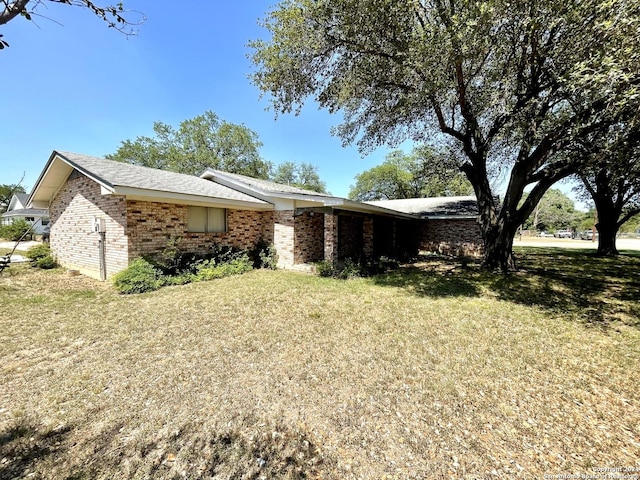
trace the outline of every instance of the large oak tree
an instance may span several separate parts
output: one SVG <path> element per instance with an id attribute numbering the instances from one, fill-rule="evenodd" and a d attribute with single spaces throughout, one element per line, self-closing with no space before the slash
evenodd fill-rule
<path id="1" fill-rule="evenodd" d="M 260 157 L 259 149 L 262 145 L 256 133 L 244 125 L 227 122 L 219 118 L 214 112 L 206 111 L 204 114 L 182 121 L 176 129 L 162 122 L 155 122 L 153 126 L 154 137 L 140 136 L 133 140 L 125 140 L 114 154 L 106 155 L 106 158 L 139 165 L 195 175 L 200 175 L 207 167 L 263 179 L 269 178 L 271 165 Z"/>
<path id="2" fill-rule="evenodd" d="M 460 152 L 460 167 L 474 187 L 479 206 L 479 218 L 485 246 L 484 266 L 505 271 L 514 266 L 512 247 L 517 228 L 531 213 L 542 196 L 555 182 L 577 172 L 579 161 L 555 154 L 603 123 L 612 121 L 618 110 L 638 101 L 638 3 L 621 0 L 408 0 L 284 0 L 268 13 L 263 23 L 271 35 L 269 39 L 253 41 L 254 83 L 269 95 L 276 112 L 297 112 L 310 97 L 331 112 L 342 112 L 345 121 L 334 130 L 346 143 L 357 142 L 363 153 L 381 144 L 395 145 L 407 139 L 426 143 L 438 135 L 449 139 Z M 496 165 L 506 174 L 507 184 L 503 200 L 497 203 L 490 176 Z M 522 200 L 526 188 L 530 194 Z"/>
<path id="3" fill-rule="evenodd" d="M 593 200 L 597 213 L 598 247 L 597 254 L 603 256 L 612 256 L 618 254 L 616 243 L 617 235 L 622 225 L 640 212 L 640 121 L 632 119 L 619 123 L 577 143 L 570 153 L 582 159 L 584 166 L 577 175 L 582 183 L 580 190 L 584 197 Z"/>

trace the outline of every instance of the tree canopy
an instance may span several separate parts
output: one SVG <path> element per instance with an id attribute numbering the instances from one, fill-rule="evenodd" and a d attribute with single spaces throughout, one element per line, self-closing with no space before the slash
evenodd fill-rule
<path id="1" fill-rule="evenodd" d="M 413 148 L 412 154 L 406 154 L 400 150 L 396 150 L 388 154 L 383 163 L 359 174 L 355 177 L 356 183 L 350 188 L 349 199 L 363 201 L 444 196 L 467 195 L 474 193 L 471 185 L 466 178 L 460 171 L 456 161 L 446 154 L 425 146 Z"/>
<path id="2" fill-rule="evenodd" d="M 272 36 L 252 42 L 255 84 L 268 94 L 277 113 L 296 111 L 310 98 L 331 112 L 342 111 L 345 121 L 333 130 L 346 143 L 356 142 L 363 152 L 382 144 L 395 145 L 406 139 L 427 143 L 435 138 L 447 139 L 460 153 L 460 166 L 471 183 L 478 200 L 481 228 L 485 244 L 484 265 L 489 268 L 499 267 L 504 271 L 514 266 L 512 252 L 514 234 L 552 184 L 578 171 L 579 161 L 555 154 L 605 123 L 614 123 L 621 111 L 638 112 L 640 73 L 639 3 L 622 0 L 590 0 L 559 2 L 555 0 L 482 0 L 419 0 L 408 2 L 341 0 L 283 0 L 262 21 Z M 496 163 L 507 178 L 507 189 L 501 202 L 496 202 L 490 175 Z"/>
<path id="3" fill-rule="evenodd" d="M 327 193 L 326 184 L 320 177 L 317 171 L 317 167 L 308 163 L 297 164 L 293 162 L 285 162 L 276 166 L 272 173 L 271 178 L 274 182 L 289 185 L 308 190 L 323 193 Z"/>
<path id="4" fill-rule="evenodd" d="M 90 0 L 2 0 L 0 3 L 0 25 L 4 25 L 18 16 L 33 22 L 34 17 L 44 17 L 39 12 L 41 6 L 48 2 L 80 7 L 85 8 L 101 19 L 107 24 L 109 28 L 113 28 L 127 35 L 133 35 L 135 32 L 133 28 L 141 24 L 146 20 L 143 14 L 139 12 L 126 11 L 122 2 L 116 4 L 106 5 L 102 5 Z M 0 50 L 10 45 L 0 36 Z"/>
<path id="5" fill-rule="evenodd" d="M 523 227 L 526 229 L 553 231 L 564 228 L 578 229 L 584 214 L 576 210 L 574 201 L 560 190 L 552 188 L 548 190 L 536 206 L 530 217 L 524 222 Z"/>
<path id="6" fill-rule="evenodd" d="M 201 174 L 207 167 L 263 179 L 269 178 L 271 165 L 260 157 L 259 149 L 262 145 L 256 133 L 244 125 L 233 124 L 220 119 L 214 112 L 208 111 L 194 118 L 182 121 L 177 129 L 162 122 L 155 122 L 153 128 L 155 137 L 141 136 L 133 140 L 125 140 L 114 154 L 106 155 L 106 158 L 149 167 L 196 175 Z"/>

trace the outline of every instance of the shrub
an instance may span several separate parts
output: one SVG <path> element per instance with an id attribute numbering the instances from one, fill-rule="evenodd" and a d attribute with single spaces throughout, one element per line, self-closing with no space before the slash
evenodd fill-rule
<path id="1" fill-rule="evenodd" d="M 42 243 L 44 244 L 35 245 L 31 247 L 25 252 L 25 256 L 34 262 L 44 257 L 51 256 L 51 252 L 49 244 Z"/>
<path id="2" fill-rule="evenodd" d="M 32 266 L 37 267 L 43 269 L 50 269 L 55 268 L 58 266 L 55 260 L 51 254 L 49 244 L 40 244 L 34 246 L 30 248 L 25 252 L 25 256 L 31 260 Z"/>
<path id="3" fill-rule="evenodd" d="M 332 262 L 328 260 L 323 260 L 315 264 L 317 273 L 322 277 L 330 277 L 334 275 L 334 266 Z"/>
<path id="4" fill-rule="evenodd" d="M 115 275 L 112 280 L 114 286 L 118 292 L 124 294 L 141 293 L 156 290 L 163 285 L 161 274 L 150 262 L 142 258 L 137 258 L 131 262 L 127 269 L 123 270 Z"/>
<path id="5" fill-rule="evenodd" d="M 56 261 L 55 260 L 51 255 L 47 255 L 36 260 L 34 264 L 37 267 L 43 269 L 52 269 L 57 267 L 58 266 Z"/>
<path id="6" fill-rule="evenodd" d="M 214 259 L 202 262 L 196 269 L 195 279 L 199 281 L 211 280 L 227 276 L 245 273 L 253 268 L 252 263 L 249 257 L 245 252 L 228 261 L 219 263 Z"/>
<path id="7" fill-rule="evenodd" d="M 4 226 L 0 227 L 0 237 L 10 241 L 16 241 L 20 240 L 25 233 L 31 230 L 31 225 L 23 219 L 18 219 L 12 223 Z"/>
<path id="8" fill-rule="evenodd" d="M 259 268 L 276 269 L 278 257 L 275 247 L 264 240 L 260 239 L 249 252 L 249 256 L 253 263 L 254 268 Z"/>
<path id="9" fill-rule="evenodd" d="M 349 258 L 345 260 L 343 268 L 339 270 L 338 276 L 339 278 L 346 279 L 367 276 L 367 272 L 365 267 L 360 263 Z"/>

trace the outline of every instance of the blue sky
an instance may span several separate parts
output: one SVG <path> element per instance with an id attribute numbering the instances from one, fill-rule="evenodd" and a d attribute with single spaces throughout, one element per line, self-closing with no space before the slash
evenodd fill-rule
<path id="1" fill-rule="evenodd" d="M 382 162 L 389 149 L 381 148 L 364 159 L 354 146 L 343 148 L 339 139 L 330 135 L 330 126 L 340 123 L 341 118 L 321 111 L 311 101 L 299 116 L 284 115 L 275 120 L 274 111 L 265 111 L 269 105 L 247 78 L 252 68 L 247 56 L 249 40 L 265 36 L 266 32 L 257 23 L 275 2 L 256 0 L 231 2 L 186 0 L 182 2 L 125 0 L 125 8 L 143 12 L 148 20 L 138 28 L 138 35 L 129 38 L 108 27 L 86 9 L 45 3 L 38 10 L 42 17 L 34 17 L 35 24 L 19 17 L 0 28 L 10 47 L 0 51 L 0 66 L 4 89 L 0 106 L 0 184 L 16 183 L 25 172 L 24 186 L 28 190 L 33 186 L 53 149 L 100 156 L 115 152 L 123 140 L 152 134 L 153 121 L 160 121 L 176 126 L 182 121 L 211 110 L 226 121 L 243 124 L 257 132 L 263 144 L 261 151 L 263 158 L 277 164 L 288 161 L 313 163 L 333 195 L 346 196 L 356 174 Z"/>

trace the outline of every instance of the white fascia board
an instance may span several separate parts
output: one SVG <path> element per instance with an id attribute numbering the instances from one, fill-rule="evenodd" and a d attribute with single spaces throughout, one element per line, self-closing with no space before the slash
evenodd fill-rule
<path id="1" fill-rule="evenodd" d="M 477 219 L 479 215 L 438 215 L 434 216 L 428 215 L 424 215 L 422 218 L 429 220 L 449 220 L 472 219 Z"/>
<path id="2" fill-rule="evenodd" d="M 274 205 L 267 203 L 247 202 L 239 200 L 218 198 L 194 195 L 190 195 L 172 192 L 163 192 L 127 187 L 116 186 L 111 193 L 107 189 L 102 193 L 109 194 L 122 195 L 127 197 L 128 199 L 166 203 L 182 204 L 198 206 L 210 206 L 214 207 L 264 211 L 274 210 Z"/>

